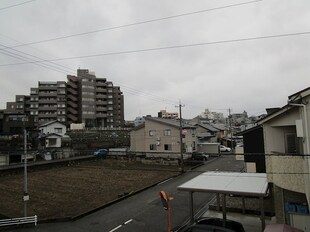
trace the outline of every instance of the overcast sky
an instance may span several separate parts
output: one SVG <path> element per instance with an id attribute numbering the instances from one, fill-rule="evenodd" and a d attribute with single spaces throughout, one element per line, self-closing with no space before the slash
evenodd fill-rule
<path id="1" fill-rule="evenodd" d="M 178 110 L 175 106 L 180 101 L 186 106 L 182 108 L 182 113 L 185 118 L 192 118 L 203 112 L 205 108 L 226 114 L 231 107 L 233 113 L 247 111 L 250 116 L 265 113 L 265 108 L 282 106 L 286 104 L 287 96 L 310 86 L 310 0 L 265 0 L 259 1 L 239 0 L 106 0 L 38 0 L 34 1 L 20 0 L 0 0 L 0 75 L 1 79 L 0 100 L 0 108 L 5 108 L 6 101 L 14 101 L 16 94 L 28 95 L 31 87 L 36 87 L 39 81 L 66 80 L 66 74 L 75 74 L 78 67 L 96 72 L 97 77 L 104 77 L 121 87 L 125 101 L 125 120 L 131 120 L 138 116 L 150 114 L 156 117 L 158 111 L 162 109 L 173 112 Z M 39 60 L 39 58 L 54 62 L 16 64 Z M 98 31 L 78 36 L 70 36 L 91 31 Z M 153 49 L 170 47 L 170 49 Z M 270 36 L 277 37 L 261 39 Z M 67 38 L 54 40 L 61 37 Z"/>

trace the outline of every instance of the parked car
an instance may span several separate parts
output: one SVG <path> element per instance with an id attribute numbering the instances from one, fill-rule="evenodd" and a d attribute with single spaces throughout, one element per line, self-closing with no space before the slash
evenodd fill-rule
<path id="1" fill-rule="evenodd" d="M 106 157 L 108 154 L 108 150 L 106 149 L 98 149 L 98 150 L 94 152 L 94 156 L 104 158 L 102 157 Z"/>
<path id="2" fill-rule="evenodd" d="M 209 155 L 205 153 L 201 152 L 193 152 L 192 155 L 192 159 L 195 160 L 201 160 L 205 161 L 209 159 Z"/>
<path id="3" fill-rule="evenodd" d="M 196 221 L 196 222 L 181 229 L 180 232 L 209 232 L 213 231 L 222 232 L 245 232 L 244 228 L 242 224 L 238 222 L 226 219 L 226 224 L 224 228 L 223 223 L 223 219 L 221 218 L 201 218 L 197 220 Z"/>
<path id="4" fill-rule="evenodd" d="M 227 147 L 223 145 L 220 145 L 220 151 L 223 152 L 231 152 L 231 148 Z"/>

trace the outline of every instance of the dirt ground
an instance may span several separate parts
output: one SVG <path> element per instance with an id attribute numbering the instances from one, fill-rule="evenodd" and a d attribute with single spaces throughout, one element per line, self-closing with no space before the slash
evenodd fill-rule
<path id="1" fill-rule="evenodd" d="M 44 170 L 39 170 L 28 173 L 28 191 L 30 198 L 28 205 L 28 215 L 38 215 L 39 220 L 69 217 L 74 217 L 99 207 L 118 198 L 125 193 L 133 192 L 178 174 L 178 168 L 174 166 L 155 166 L 145 165 L 131 161 L 109 160 L 100 159 L 98 160 L 86 161 L 69 166 L 48 168 Z M 0 214 L 9 217 L 18 217 L 23 216 L 23 174 L 0 176 Z"/>

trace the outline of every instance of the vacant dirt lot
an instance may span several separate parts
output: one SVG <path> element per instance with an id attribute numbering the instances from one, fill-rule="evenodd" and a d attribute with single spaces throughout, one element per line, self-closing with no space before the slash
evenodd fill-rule
<path id="1" fill-rule="evenodd" d="M 143 165 L 132 161 L 106 160 L 99 159 L 99 160 L 86 161 L 69 166 L 63 167 L 54 167 L 43 170 L 39 170 L 28 173 L 28 190 L 30 197 L 28 204 L 28 215 L 38 215 L 39 220 L 56 218 L 73 217 L 101 206 L 114 200 L 118 199 L 121 194 L 133 192 L 145 187 L 173 176 L 177 175 L 178 167 L 168 166 L 164 167 L 158 166 Z M 10 217 L 16 217 L 23 216 L 23 175 L 20 174 L 0 176 L 0 214 Z"/>

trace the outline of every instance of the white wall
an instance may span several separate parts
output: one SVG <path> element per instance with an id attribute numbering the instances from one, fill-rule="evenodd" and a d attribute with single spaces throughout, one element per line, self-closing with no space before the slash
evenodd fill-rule
<path id="1" fill-rule="evenodd" d="M 66 131 L 66 126 L 64 124 L 57 122 L 53 123 L 52 123 L 46 126 L 41 126 L 40 129 L 42 133 L 47 134 L 55 133 L 60 135 L 63 136 L 65 135 Z M 61 128 L 62 132 L 60 134 L 59 132 L 55 132 L 55 128 Z"/>

